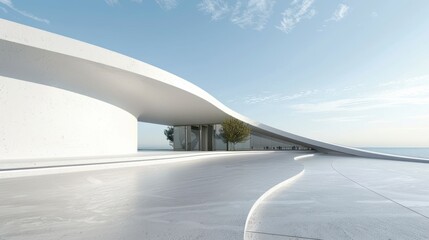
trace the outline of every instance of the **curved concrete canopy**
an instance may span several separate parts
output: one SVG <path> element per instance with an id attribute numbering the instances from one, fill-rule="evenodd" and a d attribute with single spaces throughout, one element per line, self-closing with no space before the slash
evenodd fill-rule
<path id="1" fill-rule="evenodd" d="M 263 124 L 252 120 L 235 112 L 224 105 L 205 91 L 191 83 L 179 77 L 153 66 L 115 52 L 62 36 L 37 29 L 0 19 L 0 75 L 7 77 L 46 85 L 70 91 L 91 97 L 114 105 L 127 111 L 136 117 L 139 121 L 169 125 L 212 124 L 221 122 L 227 117 L 233 117 L 249 124 L 254 131 L 286 141 L 295 142 L 323 152 L 334 152 L 364 157 L 400 160 L 426 161 L 422 159 L 377 153 L 323 142 L 295 135 Z"/>

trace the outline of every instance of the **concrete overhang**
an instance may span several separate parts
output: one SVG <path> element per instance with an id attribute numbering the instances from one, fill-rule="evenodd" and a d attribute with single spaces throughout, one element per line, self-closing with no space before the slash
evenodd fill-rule
<path id="1" fill-rule="evenodd" d="M 363 157 L 398 160 L 426 161 L 425 159 L 406 157 L 377 153 L 323 142 L 303 137 L 274 128 L 252 120 L 231 110 L 205 91 L 193 84 L 168 72 L 127 56 L 86 43 L 37 29 L 0 19 L 0 75 L 7 77 L 54 87 L 85 95 L 116 106 L 127 111 L 135 116 L 140 121 L 168 125 L 210 124 L 222 122 L 225 118 L 230 117 L 236 118 L 250 125 L 253 130 L 274 138 L 311 147 L 322 152 L 333 152 Z"/>

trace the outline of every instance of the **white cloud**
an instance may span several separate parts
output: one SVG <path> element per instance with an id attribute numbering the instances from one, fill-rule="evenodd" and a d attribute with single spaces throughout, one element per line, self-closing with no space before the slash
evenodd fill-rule
<path id="1" fill-rule="evenodd" d="M 232 13 L 231 21 L 239 26 L 243 28 L 252 28 L 258 30 L 262 30 L 265 26 L 270 16 L 271 16 L 273 7 L 276 1 L 274 0 L 249 0 L 246 5 L 242 5 L 240 0 L 237 2 Z"/>
<path id="2" fill-rule="evenodd" d="M 177 1 L 175 0 L 156 0 L 157 4 L 162 8 L 166 10 L 169 10 L 175 8 L 177 5 Z"/>
<path id="3" fill-rule="evenodd" d="M 198 5 L 199 9 L 207 14 L 211 15 L 212 20 L 218 20 L 224 18 L 225 16 L 229 16 L 232 23 L 237 25 L 243 28 L 250 28 L 258 30 L 262 30 L 265 26 L 269 19 L 272 13 L 273 7 L 275 4 L 276 0 L 248 0 L 243 3 L 243 1 L 239 0 L 234 3 L 229 2 L 225 0 L 202 0 Z"/>
<path id="4" fill-rule="evenodd" d="M 0 4 L 3 4 L 12 10 L 20 14 L 21 15 L 34 20 L 37 21 L 42 22 L 48 24 L 49 24 L 49 20 L 42 18 L 36 16 L 32 14 L 25 11 L 19 9 L 15 7 L 11 0 L 0 0 Z M 5 12 L 5 10 L 8 11 L 5 9 L 3 8 Z"/>
<path id="5" fill-rule="evenodd" d="M 291 7 L 287 9 L 283 12 L 283 18 L 280 23 L 280 26 L 277 26 L 278 29 L 286 33 L 288 33 L 293 29 L 294 29 L 296 25 L 304 19 L 310 19 L 316 14 L 316 10 L 312 7 L 314 0 L 295 0 L 291 3 Z"/>
<path id="6" fill-rule="evenodd" d="M 111 6 L 115 5 L 119 3 L 119 0 L 105 0 L 106 3 Z"/>
<path id="7" fill-rule="evenodd" d="M 408 116 L 408 118 L 414 121 L 424 122 L 426 126 L 428 121 L 429 123 L 429 113 L 425 113 L 427 114 L 419 114 Z"/>
<path id="8" fill-rule="evenodd" d="M 177 0 L 155 0 L 155 1 L 161 8 L 165 10 L 169 10 L 175 8 L 177 5 Z M 105 1 L 108 5 L 112 6 L 116 5 L 120 3 L 120 0 L 105 0 Z M 133 2 L 137 3 L 141 3 L 144 1 L 142 0 L 130 0 Z"/>
<path id="9" fill-rule="evenodd" d="M 268 95 L 266 96 L 252 96 L 248 97 L 243 101 L 247 104 L 254 104 L 263 102 L 274 101 L 272 100 L 278 98 L 278 95 Z"/>
<path id="10" fill-rule="evenodd" d="M 352 111 L 360 111 L 392 107 L 401 105 L 404 106 L 420 106 L 429 105 L 429 77 L 423 78 L 413 78 L 422 80 L 409 85 L 393 85 L 390 89 L 386 87 L 386 85 L 377 92 L 367 94 L 363 96 L 352 98 L 345 98 L 314 103 L 305 103 L 292 105 L 291 108 L 302 112 L 329 112 Z M 423 81 L 424 78 L 427 81 Z M 404 81 L 398 81 L 403 83 Z"/>
<path id="11" fill-rule="evenodd" d="M 105 0 L 105 1 L 108 5 L 113 6 L 117 4 L 119 4 L 120 0 Z M 144 2 L 142 1 L 144 0 L 131 0 L 131 2 L 140 3 Z"/>
<path id="12" fill-rule="evenodd" d="M 345 98 L 347 99 L 342 99 L 313 103 L 309 103 L 297 104 L 290 106 L 295 110 L 303 112 L 324 112 L 345 111 L 352 111 L 365 110 L 372 109 L 378 107 L 382 107 L 378 104 L 374 104 L 375 100 L 367 98 Z"/>
<path id="13" fill-rule="evenodd" d="M 419 115 L 409 116 L 410 119 L 422 121 L 429 121 L 429 113 L 427 114 L 423 114 Z"/>
<path id="14" fill-rule="evenodd" d="M 211 19 L 216 21 L 222 18 L 229 12 L 230 12 L 230 8 L 227 2 L 223 0 L 204 0 L 198 4 L 199 9 L 204 12 L 210 15 L 211 15 Z"/>
<path id="15" fill-rule="evenodd" d="M 345 17 L 348 13 L 349 9 L 349 6 L 345 5 L 347 4 L 341 4 L 340 3 L 334 12 L 333 15 L 329 20 L 335 21 L 339 21 Z"/>
<path id="16" fill-rule="evenodd" d="M 340 123 L 349 122 L 353 122 L 362 121 L 364 118 L 364 116 L 337 116 L 339 117 L 324 118 L 320 118 L 314 119 L 311 121 L 318 122 L 342 122 Z"/>
<path id="17" fill-rule="evenodd" d="M 319 90 L 315 89 L 316 90 L 312 90 L 302 91 L 298 93 L 291 95 L 286 95 L 282 96 L 276 100 L 279 101 L 293 100 L 295 99 L 304 97 L 309 96 L 315 94 L 319 92 Z"/>
<path id="18" fill-rule="evenodd" d="M 326 89 L 315 89 L 303 91 L 293 94 L 287 95 L 278 93 L 266 92 L 257 95 L 245 97 L 242 101 L 247 104 L 270 103 L 279 103 L 298 99 L 307 98 L 307 102 L 300 100 L 301 103 L 288 105 L 293 109 L 302 112 L 342 112 L 361 111 L 400 106 L 418 106 L 429 105 L 429 74 L 401 80 L 387 82 L 377 85 L 372 86 L 361 84 L 357 84 L 335 89 L 330 88 Z M 315 102 L 310 102 L 316 99 L 324 98 L 327 96 L 347 96 L 347 97 Z M 355 92 L 361 94 L 357 97 L 351 97 Z M 368 92 L 367 88 L 373 89 Z"/>
<path id="19" fill-rule="evenodd" d="M 416 84 L 422 84 L 428 81 L 429 81 L 429 75 L 421 75 L 423 76 L 419 76 L 405 79 L 390 81 L 379 84 L 380 87 L 400 87 L 405 85 Z"/>
<path id="20" fill-rule="evenodd" d="M 270 94 L 270 93 L 258 95 L 259 96 L 250 96 L 245 98 L 244 101 L 247 104 L 255 104 L 264 102 L 273 103 L 280 102 L 297 99 L 315 94 L 319 92 L 319 90 L 315 89 L 316 90 L 311 90 L 303 91 L 291 95 L 277 94 Z"/>

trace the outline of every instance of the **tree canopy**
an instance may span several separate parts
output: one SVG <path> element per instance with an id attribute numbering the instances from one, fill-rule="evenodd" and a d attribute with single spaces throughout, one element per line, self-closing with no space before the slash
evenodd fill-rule
<path id="1" fill-rule="evenodd" d="M 242 142 L 246 140 L 249 136 L 251 132 L 251 131 L 248 125 L 241 121 L 237 119 L 233 118 L 226 118 L 222 123 L 222 128 L 221 135 L 226 143 L 230 142 L 234 144 L 234 148 L 236 143 Z"/>
<path id="2" fill-rule="evenodd" d="M 164 130 L 164 135 L 165 135 L 167 140 L 168 140 L 170 145 L 173 146 L 174 138 L 174 127 L 172 126 L 168 126 L 167 129 Z"/>

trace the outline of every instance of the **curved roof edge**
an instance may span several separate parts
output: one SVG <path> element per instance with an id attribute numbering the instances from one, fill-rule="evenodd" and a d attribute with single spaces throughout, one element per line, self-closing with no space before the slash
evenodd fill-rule
<path id="1" fill-rule="evenodd" d="M 219 123 L 228 116 L 238 119 L 250 125 L 253 130 L 281 140 L 290 141 L 311 147 L 322 152 L 335 152 L 359 157 L 406 161 L 429 162 L 429 159 L 385 154 L 348 147 L 310 139 L 277 129 L 250 119 L 234 111 L 227 107 L 208 93 L 195 85 L 173 74 L 137 60 L 112 51 L 76 40 L 5 20 L 0 18 L 0 64 L 4 67 L 0 68 L 0 75 L 60 88 L 95 98 L 113 104 L 130 112 L 141 121 L 170 125 L 199 124 Z M 159 91 L 170 95 L 166 97 L 159 96 Z"/>

